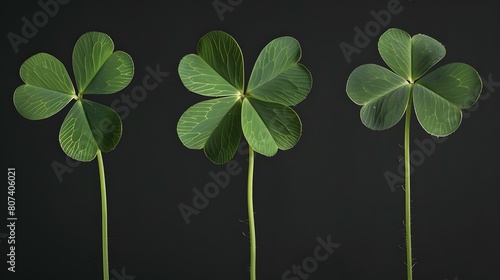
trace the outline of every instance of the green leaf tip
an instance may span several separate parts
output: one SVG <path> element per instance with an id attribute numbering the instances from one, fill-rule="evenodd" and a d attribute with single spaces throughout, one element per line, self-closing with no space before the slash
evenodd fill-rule
<path id="1" fill-rule="evenodd" d="M 461 109 L 469 108 L 475 103 L 481 94 L 482 86 L 481 78 L 475 69 L 465 63 L 450 63 L 428 73 L 427 72 L 446 55 L 446 50 L 441 43 L 429 36 L 422 34 L 411 36 L 405 31 L 395 28 L 390 28 L 379 37 L 378 48 L 380 54 L 384 61 L 391 70 L 375 64 L 367 64 L 355 68 L 347 80 L 346 91 L 349 98 L 356 104 L 361 106 L 360 117 L 363 124 L 367 127 L 374 130 L 382 130 L 390 128 L 400 121 L 406 110 L 410 96 L 417 119 L 425 131 L 434 136 L 442 137 L 450 135 L 459 127 L 462 119 Z"/>
<path id="2" fill-rule="evenodd" d="M 244 63 L 242 51 L 235 39 L 225 32 L 217 30 L 206 34 L 198 41 L 197 54 L 188 54 L 181 59 L 178 70 L 181 81 L 189 91 L 205 96 L 217 98 L 200 102 L 192 106 L 180 117 L 177 127 L 177 133 L 182 143 L 189 149 L 203 149 L 207 157 L 214 163 L 221 164 L 229 161 L 234 155 L 241 139 L 242 134 L 254 151 L 266 156 L 273 156 L 279 149 L 284 150 L 292 148 L 298 141 L 302 132 L 302 124 L 296 112 L 289 107 L 298 104 L 306 98 L 312 87 L 312 76 L 308 69 L 300 63 L 302 52 L 298 41 L 292 37 L 286 36 L 274 39 L 263 48 L 255 63 L 246 90 L 244 84 Z"/>
<path id="3" fill-rule="evenodd" d="M 110 37 L 104 33 L 91 31 L 84 34 L 78 39 L 74 47 L 72 60 L 75 77 L 77 92 L 64 65 L 54 56 L 44 53 L 38 53 L 27 59 L 20 68 L 20 76 L 24 83 L 15 90 L 13 100 L 16 110 L 24 117 L 31 120 L 41 120 L 56 114 L 69 104 L 72 100 L 76 100 L 62 124 L 59 135 L 59 140 L 62 150 L 71 158 L 81 161 L 90 161 L 94 159 L 98 151 L 109 152 L 117 146 L 122 134 L 122 124 L 119 115 L 109 107 L 84 99 L 83 94 L 108 94 L 115 93 L 125 88 L 131 82 L 134 72 L 134 66 L 132 58 L 126 53 L 122 51 L 114 51 L 114 44 Z"/>

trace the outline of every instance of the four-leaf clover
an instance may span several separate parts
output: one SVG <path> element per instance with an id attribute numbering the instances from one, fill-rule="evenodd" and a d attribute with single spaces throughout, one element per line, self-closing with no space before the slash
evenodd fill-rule
<path id="1" fill-rule="evenodd" d="M 431 67 L 444 57 L 445 53 L 444 46 L 431 37 L 421 34 L 411 36 L 404 31 L 394 28 L 386 31 L 379 39 L 378 46 L 381 56 L 393 72 L 381 66 L 373 64 L 368 64 L 357 67 L 350 75 L 347 82 L 346 90 L 349 98 L 357 104 L 362 106 L 360 116 L 364 125 L 373 130 L 384 130 L 393 126 L 406 114 L 404 141 L 405 205 L 406 263 L 408 280 L 412 280 L 413 266 L 411 228 L 411 196 L 410 177 L 411 173 L 410 154 L 410 129 L 412 104 L 418 120 L 425 131 L 432 135 L 440 137 L 451 135 L 459 126 L 462 119 L 462 110 L 471 107 L 479 98 L 482 88 L 482 81 L 477 72 L 469 65 L 462 63 L 451 63 L 443 66 L 424 76 Z"/>
<path id="2" fill-rule="evenodd" d="M 242 133 L 251 147 L 258 153 L 268 156 L 272 156 L 277 153 L 278 149 L 285 150 L 292 148 L 300 139 L 302 127 L 300 119 L 294 110 L 290 108 L 305 99 L 312 86 L 312 78 L 310 72 L 299 61 L 301 57 L 301 49 L 299 43 L 293 37 L 282 37 L 272 40 L 260 53 L 251 74 L 247 88 L 244 87 L 244 64 L 242 52 L 234 38 L 222 31 L 212 31 L 203 36 L 198 43 L 197 54 L 186 55 L 180 62 L 178 72 L 185 87 L 192 92 L 205 96 L 218 98 L 200 102 L 189 108 L 180 118 L 177 128 L 178 135 L 182 143 L 190 149 L 203 149 L 207 157 L 215 163 L 220 164 L 227 162 L 234 156 L 240 141 Z"/>
<path id="3" fill-rule="evenodd" d="M 476 102 L 480 95 L 482 87 L 482 82 L 478 73 L 469 65 L 462 63 L 451 63 L 443 66 L 424 76 L 431 67 L 443 58 L 446 52 L 443 45 L 431 37 L 421 34 L 410 36 L 407 32 L 394 28 L 386 31 L 379 39 L 378 46 L 380 54 L 392 71 L 376 64 L 367 64 L 357 67 L 348 78 L 346 90 L 348 95 L 353 102 L 362 106 L 360 114 L 363 124 L 372 130 L 383 130 L 394 126 L 403 116 L 412 99 L 416 115 L 419 122 L 426 132 L 432 135 L 442 137 L 453 133 L 460 125 L 462 118 L 462 109 L 469 108 Z"/>
<path id="4" fill-rule="evenodd" d="M 90 161 L 94 159 L 98 151 L 108 152 L 114 149 L 120 140 L 122 131 L 122 125 L 120 117 L 115 111 L 108 107 L 82 98 L 86 94 L 109 94 L 118 92 L 129 84 L 133 76 L 134 70 L 133 61 L 127 53 L 120 51 L 114 51 L 114 44 L 108 35 L 98 32 L 88 32 L 81 36 L 74 47 L 72 59 L 76 83 L 77 93 L 74 88 L 73 84 L 65 67 L 58 59 L 48 53 L 39 53 L 27 59 L 21 66 L 20 75 L 25 84 L 18 87 L 15 91 L 13 99 L 17 111 L 24 117 L 31 120 L 39 120 L 47 118 L 57 113 L 73 100 L 76 100 L 63 122 L 59 135 L 59 141 L 63 150 L 69 157 L 81 161 Z"/>

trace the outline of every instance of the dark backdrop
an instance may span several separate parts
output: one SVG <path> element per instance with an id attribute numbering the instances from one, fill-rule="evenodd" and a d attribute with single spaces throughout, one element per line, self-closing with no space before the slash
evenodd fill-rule
<path id="1" fill-rule="evenodd" d="M 1 82 L 2 168 L 16 167 L 17 175 L 16 273 L 7 272 L 6 178 L 1 193 L 0 261 L 2 279 L 101 279 L 100 200 L 97 161 L 77 165 L 67 161 L 58 143 L 59 128 L 69 107 L 51 118 L 40 121 L 28 121 L 17 113 L 12 102 L 13 91 L 20 85 L 19 68 L 27 58 L 39 52 L 52 53 L 65 64 L 72 76 L 71 53 L 76 40 L 87 31 L 100 31 L 111 35 L 117 49 L 128 52 L 134 59 L 136 70 L 132 83 L 120 93 L 104 96 L 88 96 L 93 100 L 123 109 L 123 137 L 115 151 L 104 155 L 108 188 L 110 268 L 114 279 L 248 279 L 249 248 L 246 205 L 246 157 L 244 150 L 233 158 L 242 169 L 198 215 L 192 215 L 188 226 L 178 208 L 180 203 L 193 206 L 194 188 L 200 190 L 213 179 L 209 174 L 222 172 L 228 166 L 212 164 L 202 152 L 186 149 L 177 138 L 176 127 L 179 116 L 191 105 L 206 98 L 186 91 L 179 78 L 176 67 L 183 56 L 195 52 L 198 39 L 210 30 L 221 29 L 235 37 L 244 52 L 247 79 L 259 51 L 273 38 L 289 34 L 300 41 L 303 51 L 302 61 L 312 72 L 314 83 L 309 97 L 295 108 L 303 121 L 303 135 L 296 147 L 268 158 L 257 154 L 254 183 L 258 254 L 258 279 L 278 279 L 294 265 L 311 264 L 319 239 L 336 243 L 337 248 L 309 274 L 307 279 L 405 279 L 404 192 L 400 186 L 390 186 L 383 174 L 398 174 L 399 159 L 403 152 L 403 123 L 383 132 L 370 131 L 359 120 L 359 109 L 344 93 L 347 77 L 356 66 L 367 63 L 383 64 L 376 47 L 379 35 L 389 27 L 398 27 L 412 34 L 425 33 L 446 45 L 447 54 L 440 64 L 458 61 L 470 64 L 487 80 L 479 106 L 467 112 L 459 130 L 429 151 L 412 142 L 416 161 L 412 179 L 413 235 L 416 279 L 436 280 L 497 279 L 500 247 L 499 232 L 498 133 L 500 121 L 500 85 L 491 81 L 500 81 L 498 11 L 492 2 L 470 1 L 416 1 L 402 0 L 386 26 L 371 29 L 375 36 L 347 62 L 338 45 L 342 42 L 354 45 L 355 27 L 363 29 L 375 17 L 369 12 L 387 9 L 395 0 L 359 1 L 220 1 L 234 6 L 221 19 L 211 1 L 91 1 L 73 0 L 59 7 L 59 11 L 15 52 L 7 36 L 11 32 L 22 36 L 23 16 L 32 22 L 33 15 L 43 8 L 35 1 L 1 1 Z M 148 74 L 147 67 L 170 73 L 143 100 L 128 105 L 120 100 Z M 433 142 L 413 117 L 412 140 L 421 143 Z M 58 178 L 53 169 L 54 164 L 65 165 L 69 171 Z"/>

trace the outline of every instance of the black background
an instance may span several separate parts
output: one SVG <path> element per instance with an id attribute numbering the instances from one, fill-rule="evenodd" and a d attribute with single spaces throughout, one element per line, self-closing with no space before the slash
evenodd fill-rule
<path id="1" fill-rule="evenodd" d="M 12 93 L 20 85 L 19 68 L 26 59 L 39 52 L 50 53 L 63 61 L 72 77 L 71 56 L 75 41 L 86 31 L 104 31 L 114 40 L 115 48 L 131 54 L 136 67 L 134 79 L 126 89 L 114 95 L 88 97 L 107 106 L 142 83 L 147 66 L 171 73 L 123 119 L 123 136 L 117 148 L 104 156 L 108 188 L 110 269 L 127 279 L 248 279 L 249 249 L 246 200 L 246 155 L 237 154 L 234 159 L 243 169 L 218 196 L 186 225 L 178 209 L 180 203 L 192 204 L 193 188 L 201 189 L 211 180 L 209 173 L 224 170 L 226 165 L 214 165 L 199 151 L 186 149 L 177 138 L 176 125 L 179 117 L 188 107 L 205 98 L 187 91 L 178 77 L 177 66 L 182 56 L 195 52 L 198 39 L 213 29 L 225 30 L 237 40 L 243 51 L 247 78 L 261 49 L 274 38 L 288 34 L 300 41 L 303 51 L 302 63 L 312 72 L 314 83 L 308 98 L 295 108 L 303 122 L 303 136 L 294 149 L 280 152 L 272 158 L 256 155 L 254 195 L 257 229 L 257 279 L 281 279 L 284 272 L 313 254 L 319 236 L 342 245 L 310 275 L 308 279 L 406 279 L 404 240 L 404 191 L 399 187 L 392 191 L 383 175 L 387 171 L 397 174 L 403 141 L 403 122 L 384 132 L 369 131 L 359 120 L 359 107 L 350 101 L 345 92 L 346 78 L 356 66 L 367 63 L 384 64 L 377 51 L 378 35 L 348 63 L 339 48 L 340 42 L 353 43 L 354 27 L 362 28 L 373 19 L 369 11 L 387 9 L 388 0 L 366 1 L 243 1 L 220 19 L 211 1 L 73 1 L 61 6 L 59 12 L 15 53 L 7 37 L 9 31 L 21 35 L 22 17 L 30 19 L 40 8 L 36 1 L 2 1 L 1 36 L 2 75 L 1 82 L 2 169 L 15 166 L 17 173 L 16 273 L 6 272 L 7 241 L 0 238 L 1 274 L 10 279 L 101 279 L 100 198 L 97 162 L 82 163 L 58 180 L 51 165 L 54 161 L 65 164 L 66 156 L 59 147 L 58 132 L 69 106 L 50 119 L 29 122 L 17 113 L 12 102 Z M 500 120 L 498 88 L 484 88 L 479 105 L 453 134 L 418 166 L 412 176 L 413 241 L 415 258 L 414 279 L 498 279 L 499 231 L 498 135 Z M 458 61 L 470 64 L 485 78 L 500 81 L 499 58 L 499 16 L 491 1 L 417 1 L 401 0 L 402 12 L 392 16 L 390 23 L 379 34 L 390 27 L 400 28 L 412 34 L 424 33 L 442 42 L 447 47 L 447 55 L 438 65 Z M 413 117 L 411 139 L 431 139 Z M 2 224 L 6 224 L 6 184 L 1 192 Z M 0 226 L 0 234 L 7 232 L 6 226 Z"/>

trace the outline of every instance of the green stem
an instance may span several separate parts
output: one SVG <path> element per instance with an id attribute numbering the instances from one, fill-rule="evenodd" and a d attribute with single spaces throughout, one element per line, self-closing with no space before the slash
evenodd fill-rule
<path id="1" fill-rule="evenodd" d="M 254 153 L 253 149 L 249 146 L 249 157 L 248 180 L 248 184 L 247 195 L 249 223 L 250 239 L 250 280 L 256 280 L 256 236 L 254 216 L 253 203 L 253 180 L 254 158 Z"/>
<path id="2" fill-rule="evenodd" d="M 101 204 L 102 226 L 102 250 L 103 272 L 103 280 L 109 280 L 109 275 L 108 252 L 108 243 L 107 220 L 107 206 L 106 189 L 105 178 L 104 165 L 101 151 L 99 149 L 97 153 L 99 172 L 101 192 Z"/>
<path id="3" fill-rule="evenodd" d="M 407 265 L 407 279 L 412 280 L 412 267 L 413 269 L 412 260 L 413 262 L 412 255 L 411 232 L 411 214 L 410 181 L 410 173 L 411 169 L 410 162 L 410 125 L 412 106 L 412 88 L 410 92 L 410 96 L 407 107 L 406 112 L 405 130 L 404 139 L 404 149 L 405 171 L 405 217 L 406 239 L 406 247 L 407 257 L 406 261 Z"/>

